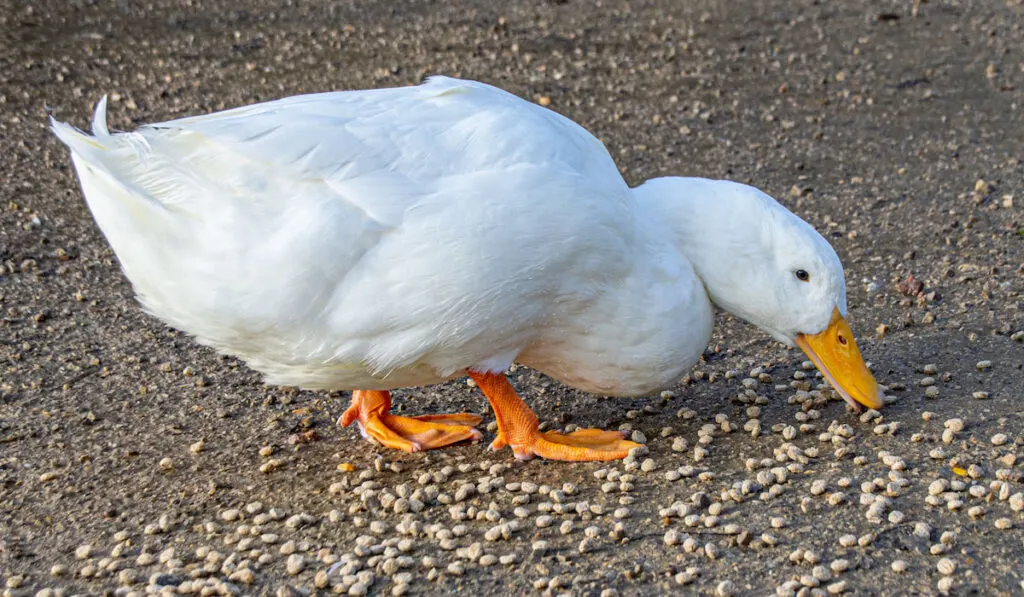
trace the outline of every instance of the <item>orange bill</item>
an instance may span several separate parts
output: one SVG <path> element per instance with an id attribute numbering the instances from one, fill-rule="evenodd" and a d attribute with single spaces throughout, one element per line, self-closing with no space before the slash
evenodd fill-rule
<path id="1" fill-rule="evenodd" d="M 868 369 L 856 344 L 850 326 L 835 307 L 830 323 L 824 331 L 813 335 L 798 334 L 795 341 L 841 396 L 851 405 L 859 408 L 858 403 L 872 409 L 879 409 L 883 404 L 882 395 L 877 383 Z"/>

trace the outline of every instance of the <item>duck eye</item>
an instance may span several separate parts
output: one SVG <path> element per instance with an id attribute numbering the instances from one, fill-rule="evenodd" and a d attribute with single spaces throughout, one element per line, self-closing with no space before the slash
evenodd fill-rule
<path id="1" fill-rule="evenodd" d="M 794 272 L 797 279 L 803 282 L 809 282 L 809 274 L 806 270 L 800 269 Z"/>
<path id="2" fill-rule="evenodd" d="M 841 334 L 839 334 L 837 338 L 838 342 L 843 346 L 847 345 L 848 342 L 845 336 Z"/>

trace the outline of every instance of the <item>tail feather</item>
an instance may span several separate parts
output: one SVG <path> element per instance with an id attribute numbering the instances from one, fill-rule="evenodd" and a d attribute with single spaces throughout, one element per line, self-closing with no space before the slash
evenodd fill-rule
<path id="1" fill-rule="evenodd" d="M 110 136 L 106 120 L 107 95 L 104 95 L 97 103 L 94 113 L 91 128 L 94 136 L 101 137 L 105 137 Z"/>
<path id="2" fill-rule="evenodd" d="M 111 137 L 106 121 L 107 96 L 105 94 L 97 104 L 92 123 L 92 136 L 73 126 L 50 117 L 50 126 L 53 133 L 74 152 L 81 155 L 88 155 L 94 151 L 107 149 L 107 140 Z"/>

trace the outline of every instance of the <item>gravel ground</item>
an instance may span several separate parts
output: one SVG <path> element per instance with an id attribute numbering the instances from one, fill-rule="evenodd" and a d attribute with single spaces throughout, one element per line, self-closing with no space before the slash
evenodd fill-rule
<path id="1" fill-rule="evenodd" d="M 822 2 L 815 0 L 524 2 L 417 1 L 401 3 L 207 0 L 132 2 L 0 0 L 0 572 L 2 596 L 189 594 L 442 594 L 661 595 L 674 590 L 713 595 L 1024 593 L 1024 312 L 1024 121 L 1024 10 L 1020 1 Z M 691 374 L 659 397 L 608 400 L 570 390 L 523 368 L 510 377 L 543 419 L 554 425 L 605 425 L 641 431 L 650 453 L 615 464 L 519 463 L 480 444 L 409 456 L 381 449 L 332 424 L 349 397 L 264 386 L 256 374 L 142 314 L 79 193 L 65 150 L 47 131 L 46 110 L 83 126 L 100 94 L 111 93 L 111 126 L 121 128 L 304 92 L 410 84 L 433 72 L 489 81 L 573 117 L 605 141 L 631 183 L 666 173 L 723 177 L 756 183 L 827 234 L 847 266 L 852 325 L 891 402 L 879 413 L 851 414 L 796 351 L 785 349 L 744 323 L 722 316 L 711 346 Z M 482 396 L 464 382 L 395 393 L 398 406 L 412 412 L 488 410 Z"/>

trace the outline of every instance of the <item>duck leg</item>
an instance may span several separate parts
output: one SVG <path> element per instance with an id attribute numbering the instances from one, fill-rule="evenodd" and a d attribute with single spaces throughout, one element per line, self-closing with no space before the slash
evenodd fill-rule
<path id="1" fill-rule="evenodd" d="M 468 439 L 479 440 L 483 435 L 473 427 L 481 421 L 481 417 L 467 413 L 428 415 L 408 417 L 390 414 L 390 392 L 373 390 L 354 390 L 350 406 L 338 420 L 339 425 L 347 427 L 354 421 L 358 424 L 363 437 L 374 440 L 387 447 L 412 452 L 442 447 Z"/>
<path id="2" fill-rule="evenodd" d="M 628 455 L 629 450 L 641 445 L 625 439 L 623 432 L 594 429 L 585 429 L 566 434 L 553 431 L 541 433 L 538 428 L 539 419 L 519 396 L 504 375 L 467 371 L 470 376 L 487 397 L 497 418 L 498 435 L 490 447 L 495 450 L 510 445 L 517 459 L 529 459 L 536 455 L 547 459 L 569 461 L 603 461 L 621 459 Z"/>

